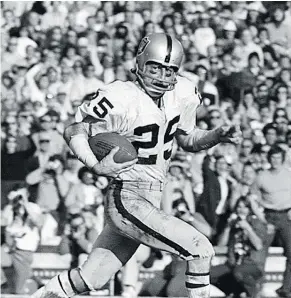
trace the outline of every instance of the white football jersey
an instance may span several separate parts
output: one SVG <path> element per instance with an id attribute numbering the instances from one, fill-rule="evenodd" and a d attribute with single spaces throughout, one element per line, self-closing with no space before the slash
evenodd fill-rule
<path id="1" fill-rule="evenodd" d="M 193 129 L 196 123 L 196 109 L 200 103 L 201 97 L 195 85 L 187 79 L 180 76 L 174 90 L 166 92 L 162 98 L 163 103 L 160 109 L 153 101 L 136 83 L 128 81 L 127 82 L 117 81 L 107 85 L 98 90 L 94 99 L 89 103 L 82 104 L 78 109 L 76 116 L 76 122 L 86 121 L 90 123 L 90 136 L 105 132 L 115 132 L 127 138 L 136 147 L 138 154 L 138 162 L 133 169 L 120 174 L 119 178 L 125 180 L 132 180 L 151 181 L 156 180 L 163 181 L 169 165 L 174 135 L 178 128 L 188 133 Z"/>

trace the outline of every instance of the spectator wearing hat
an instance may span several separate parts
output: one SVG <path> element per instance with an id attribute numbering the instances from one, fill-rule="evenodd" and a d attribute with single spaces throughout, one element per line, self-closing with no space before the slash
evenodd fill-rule
<path id="1" fill-rule="evenodd" d="M 282 297 L 291 297 L 291 268 L 290 270 L 291 262 L 291 216 L 291 175 L 290 170 L 287 169 L 284 163 L 285 159 L 285 154 L 284 150 L 277 146 L 273 146 L 268 153 L 268 159 L 271 165 L 271 169 L 259 173 L 255 185 L 254 190 L 259 197 L 260 202 L 265 209 L 266 219 L 268 222 L 274 225 L 276 230 L 279 234 L 283 243 L 284 251 L 286 258 L 286 267 L 284 275 L 283 286 L 276 292 Z"/>
<path id="2" fill-rule="evenodd" d="M 200 26 L 194 31 L 193 40 L 194 45 L 198 52 L 203 56 L 207 56 L 207 48 L 212 45 L 214 45 L 216 40 L 216 36 L 213 30 L 209 25 L 209 15 L 206 13 L 202 13 L 200 16 Z"/>
<path id="3" fill-rule="evenodd" d="M 247 9 L 248 11 L 245 23 L 247 26 L 248 27 L 253 25 L 257 27 L 257 23 L 258 24 L 262 23 L 261 17 L 261 13 L 265 10 L 261 2 L 253 2 L 249 4 L 248 3 Z"/>
<path id="4" fill-rule="evenodd" d="M 229 20 L 224 24 L 223 29 L 223 36 L 224 46 L 223 48 L 225 52 L 228 51 L 232 52 L 234 48 L 236 43 L 238 42 L 236 39 L 237 27 L 234 21 L 230 20 Z"/>
<path id="5" fill-rule="evenodd" d="M 261 47 L 260 47 L 254 43 L 251 33 L 249 29 L 243 29 L 240 35 L 240 44 L 236 45 L 233 51 L 233 55 L 236 61 L 236 66 L 241 70 L 246 67 L 248 66 L 248 59 L 250 54 L 254 52 L 258 54 L 260 61 L 260 66 L 263 66 L 264 61 L 263 54 Z"/>

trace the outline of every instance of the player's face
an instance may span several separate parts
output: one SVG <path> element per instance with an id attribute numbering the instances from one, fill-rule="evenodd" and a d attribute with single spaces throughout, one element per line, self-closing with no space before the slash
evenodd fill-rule
<path id="1" fill-rule="evenodd" d="M 173 67 L 164 66 L 164 65 L 154 62 L 148 62 L 145 67 L 145 71 L 144 72 L 145 76 L 143 77 L 144 83 L 147 86 L 151 86 L 155 87 L 149 89 L 156 89 L 154 90 L 148 90 L 148 93 L 153 97 L 159 97 L 163 95 L 165 91 L 169 90 L 169 89 L 176 81 L 176 72 Z"/>

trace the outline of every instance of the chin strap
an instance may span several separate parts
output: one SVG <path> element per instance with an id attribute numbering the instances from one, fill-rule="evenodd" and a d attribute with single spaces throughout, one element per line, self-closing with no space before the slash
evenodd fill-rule
<path id="1" fill-rule="evenodd" d="M 160 88 L 157 86 L 149 87 L 151 86 L 146 86 L 142 78 L 141 74 L 146 77 L 156 81 L 159 82 L 165 82 L 157 79 L 135 68 L 136 69 L 131 69 L 131 72 L 135 74 L 139 83 L 146 93 L 152 98 L 158 98 L 162 96 L 163 96 L 166 91 L 170 91 L 174 89 L 174 87 L 177 82 L 177 80 L 173 81 L 174 82 L 169 82 L 169 84 L 168 88 Z M 151 94 L 151 91 L 158 94 L 157 96 L 153 96 L 153 94 Z"/>

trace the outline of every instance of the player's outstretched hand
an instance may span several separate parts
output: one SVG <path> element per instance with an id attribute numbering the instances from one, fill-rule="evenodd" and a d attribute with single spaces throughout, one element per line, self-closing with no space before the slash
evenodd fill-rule
<path id="1" fill-rule="evenodd" d="M 131 161 L 126 162 L 122 163 L 116 163 L 114 160 L 114 155 L 119 151 L 119 147 L 116 147 L 111 150 L 109 154 L 93 167 L 92 170 L 98 175 L 111 177 L 115 177 L 119 174 L 123 172 L 127 171 L 133 168 L 134 164 L 139 160 L 137 158 Z"/>
<path id="2" fill-rule="evenodd" d="M 240 128 L 237 124 L 236 126 L 221 126 L 220 129 L 220 141 L 225 143 L 229 143 L 240 144 L 242 141 L 242 133 Z"/>

